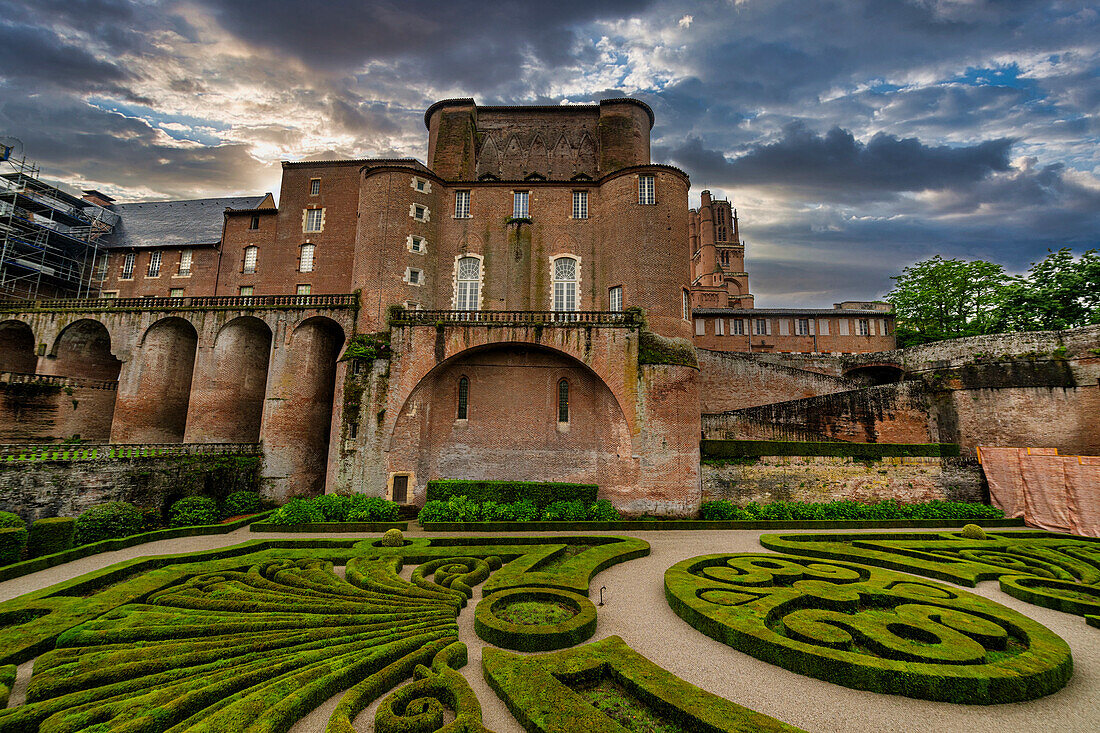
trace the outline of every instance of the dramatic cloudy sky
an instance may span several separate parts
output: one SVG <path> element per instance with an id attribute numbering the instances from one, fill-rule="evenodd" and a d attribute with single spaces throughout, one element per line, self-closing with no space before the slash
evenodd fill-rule
<path id="1" fill-rule="evenodd" d="M 751 282 L 760 306 L 827 304 L 842 298 L 880 295 L 900 267 L 935 254 L 991 259 L 1017 271 L 1055 246 L 1082 250 L 1100 245 L 1100 18 L 1097 2 L 1008 0 L 818 0 L 615 1 L 347 0 L 301 3 L 278 0 L 0 0 L 0 138 L 17 138 L 16 152 L 40 161 L 44 175 L 73 186 L 98 188 L 123 200 L 195 197 L 278 190 L 278 160 L 310 157 L 396 155 L 426 156 L 423 108 L 440 97 L 473 96 L 482 104 L 573 103 L 626 94 L 646 100 L 655 109 L 654 159 L 684 167 L 693 179 L 693 202 L 704 187 L 731 199 L 741 214 Z"/>

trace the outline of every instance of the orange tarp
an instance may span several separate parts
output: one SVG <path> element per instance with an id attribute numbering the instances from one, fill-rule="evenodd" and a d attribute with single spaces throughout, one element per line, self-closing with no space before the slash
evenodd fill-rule
<path id="1" fill-rule="evenodd" d="M 1058 455 L 1057 449 L 1041 448 L 979 447 L 978 455 L 989 486 L 992 503 L 1000 508 L 1010 517 L 1022 517 L 1028 525 L 1054 531 L 1100 538 L 1100 457 Z"/>

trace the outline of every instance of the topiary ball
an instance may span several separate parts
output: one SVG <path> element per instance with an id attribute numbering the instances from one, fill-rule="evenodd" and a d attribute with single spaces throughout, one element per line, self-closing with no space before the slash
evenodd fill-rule
<path id="1" fill-rule="evenodd" d="M 968 539 L 979 540 L 984 540 L 988 538 L 983 528 L 974 524 L 966 524 L 962 529 L 960 533 L 961 536 Z"/>
<path id="2" fill-rule="evenodd" d="M 380 546 L 385 547 L 401 547 L 404 543 L 403 533 L 399 529 L 393 528 L 385 532 L 380 542 Z"/>

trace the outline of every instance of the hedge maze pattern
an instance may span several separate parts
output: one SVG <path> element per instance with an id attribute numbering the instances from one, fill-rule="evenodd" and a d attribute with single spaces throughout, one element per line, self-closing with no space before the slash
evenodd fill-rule
<path id="1" fill-rule="evenodd" d="M 1069 646 L 1049 629 L 999 604 L 974 595 L 884 569 L 799 557 L 764 554 L 718 554 L 693 558 L 676 564 L 665 573 L 666 598 L 675 612 L 696 629 L 745 653 L 796 672 L 858 689 L 940 701 L 981 704 L 1023 701 L 1046 695 L 1064 687 L 1073 672 Z"/>
<path id="2" fill-rule="evenodd" d="M 664 728 L 692 732 L 777 731 L 794 732 L 798 729 L 697 688 L 654 664 L 627 646 L 620 637 L 612 636 L 592 644 L 544 655 L 524 656 L 487 648 L 483 651 L 482 666 L 485 679 L 527 731 L 535 733 L 621 733 L 626 729 L 587 700 L 583 694 L 585 687 L 608 682 L 619 690 L 619 696 L 665 724 Z"/>
<path id="3" fill-rule="evenodd" d="M 636 539 L 582 538 L 584 550 L 556 563 L 568 547 L 541 539 L 451 538 L 417 539 L 399 548 L 381 548 L 376 540 L 257 541 L 217 551 L 133 561 L 0 605 L 0 676 L 0 698 L 10 691 L 16 663 L 37 657 L 25 704 L 0 711 L 0 731 L 117 731 L 129 733 L 285 730 L 322 702 L 345 690 L 326 730 L 335 733 L 352 733 L 355 716 L 412 675 L 416 681 L 398 689 L 379 706 L 376 731 L 484 732 L 476 698 L 456 669 L 466 663 L 465 647 L 458 642 L 457 616 L 477 585 L 488 580 L 498 590 L 546 585 L 587 591 L 588 579 L 605 566 L 647 553 L 649 545 Z M 402 565 L 417 565 L 409 581 L 400 576 Z M 444 725 L 444 709 L 454 712 L 454 720 Z M 342 564 L 344 579 L 333 571 Z"/>
<path id="4" fill-rule="evenodd" d="M 969 539 L 956 532 L 925 534 L 763 535 L 760 542 L 767 548 L 778 552 L 851 561 L 900 570 L 973 587 L 981 580 L 998 579 L 1003 592 L 1026 602 L 1078 615 L 1100 614 L 1100 541 L 1041 532 L 989 532 L 985 539 Z"/>

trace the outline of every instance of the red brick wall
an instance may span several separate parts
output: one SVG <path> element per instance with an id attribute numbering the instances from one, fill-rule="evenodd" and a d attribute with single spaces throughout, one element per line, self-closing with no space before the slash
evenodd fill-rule
<path id="1" fill-rule="evenodd" d="M 229 322 L 218 333 L 213 347 L 203 347 L 198 350 L 192 382 L 184 442 L 256 442 L 259 438 L 265 396 L 272 337 L 270 328 L 260 320 L 245 316 Z"/>
<path id="2" fill-rule="evenodd" d="M 168 443 L 183 442 L 197 346 L 197 333 L 191 324 L 181 318 L 166 318 L 156 323 L 146 332 L 140 349 L 124 365 L 120 375 L 118 394 L 112 423 L 111 440 L 118 443 Z"/>
<path id="3" fill-rule="evenodd" d="M 10 385 L 0 374 L 0 443 L 22 443 L 57 442 L 79 435 L 81 440 L 92 442 L 108 442 L 116 394 L 113 383 L 86 383 L 81 379 L 65 380 L 27 393 L 23 385 Z"/>
<path id="4" fill-rule="evenodd" d="M 192 252 L 191 276 L 178 275 L 182 248 L 161 248 L 161 266 L 159 277 L 148 277 L 148 268 L 153 249 L 135 250 L 135 263 L 132 279 L 121 279 L 124 258 L 128 250 L 110 250 L 106 278 L 99 286 L 101 292 L 115 292 L 119 298 L 143 297 L 147 296 L 168 297 L 172 289 L 184 289 L 183 297 L 214 295 L 218 276 L 220 252 L 213 244 L 189 247 Z"/>
<path id="5" fill-rule="evenodd" d="M 768 363 L 747 355 L 725 353 L 698 349 L 697 354 L 700 369 L 699 378 L 702 413 L 713 413 L 850 390 L 858 385 L 849 380 L 785 366 Z"/>
<path id="6" fill-rule="evenodd" d="M 112 353 L 111 338 L 106 328 L 100 322 L 82 318 L 67 326 L 60 334 L 47 355 L 39 360 L 37 373 L 41 374 L 103 380 L 117 380 L 121 363 Z"/>
<path id="7" fill-rule="evenodd" d="M 21 321 L 9 320 L 0 322 L 0 372 L 35 373 L 37 366 L 36 348 L 34 335 L 29 326 Z"/>
<path id="8" fill-rule="evenodd" d="M 838 316 L 813 317 L 815 335 L 796 335 L 798 315 L 739 316 L 735 319 L 744 321 L 744 334 L 734 335 L 730 323 L 733 317 L 722 317 L 724 335 L 718 335 L 716 322 L 720 316 L 695 315 L 694 341 L 697 347 L 716 351 L 749 352 L 751 339 L 751 352 L 846 353 L 857 353 L 887 351 L 895 348 L 894 316 L 867 316 L 845 315 L 841 312 Z M 765 317 L 771 323 L 771 333 L 763 336 L 754 335 L 754 320 Z M 861 336 L 857 334 L 859 320 L 864 318 L 869 321 L 871 335 Z M 841 334 L 841 319 L 849 323 L 849 335 Z M 828 322 L 828 334 L 821 333 L 820 322 Z M 698 334 L 698 322 L 704 323 L 705 334 Z M 787 334 L 783 335 L 780 321 L 786 325 Z M 888 334 L 883 335 L 884 326 Z"/>

